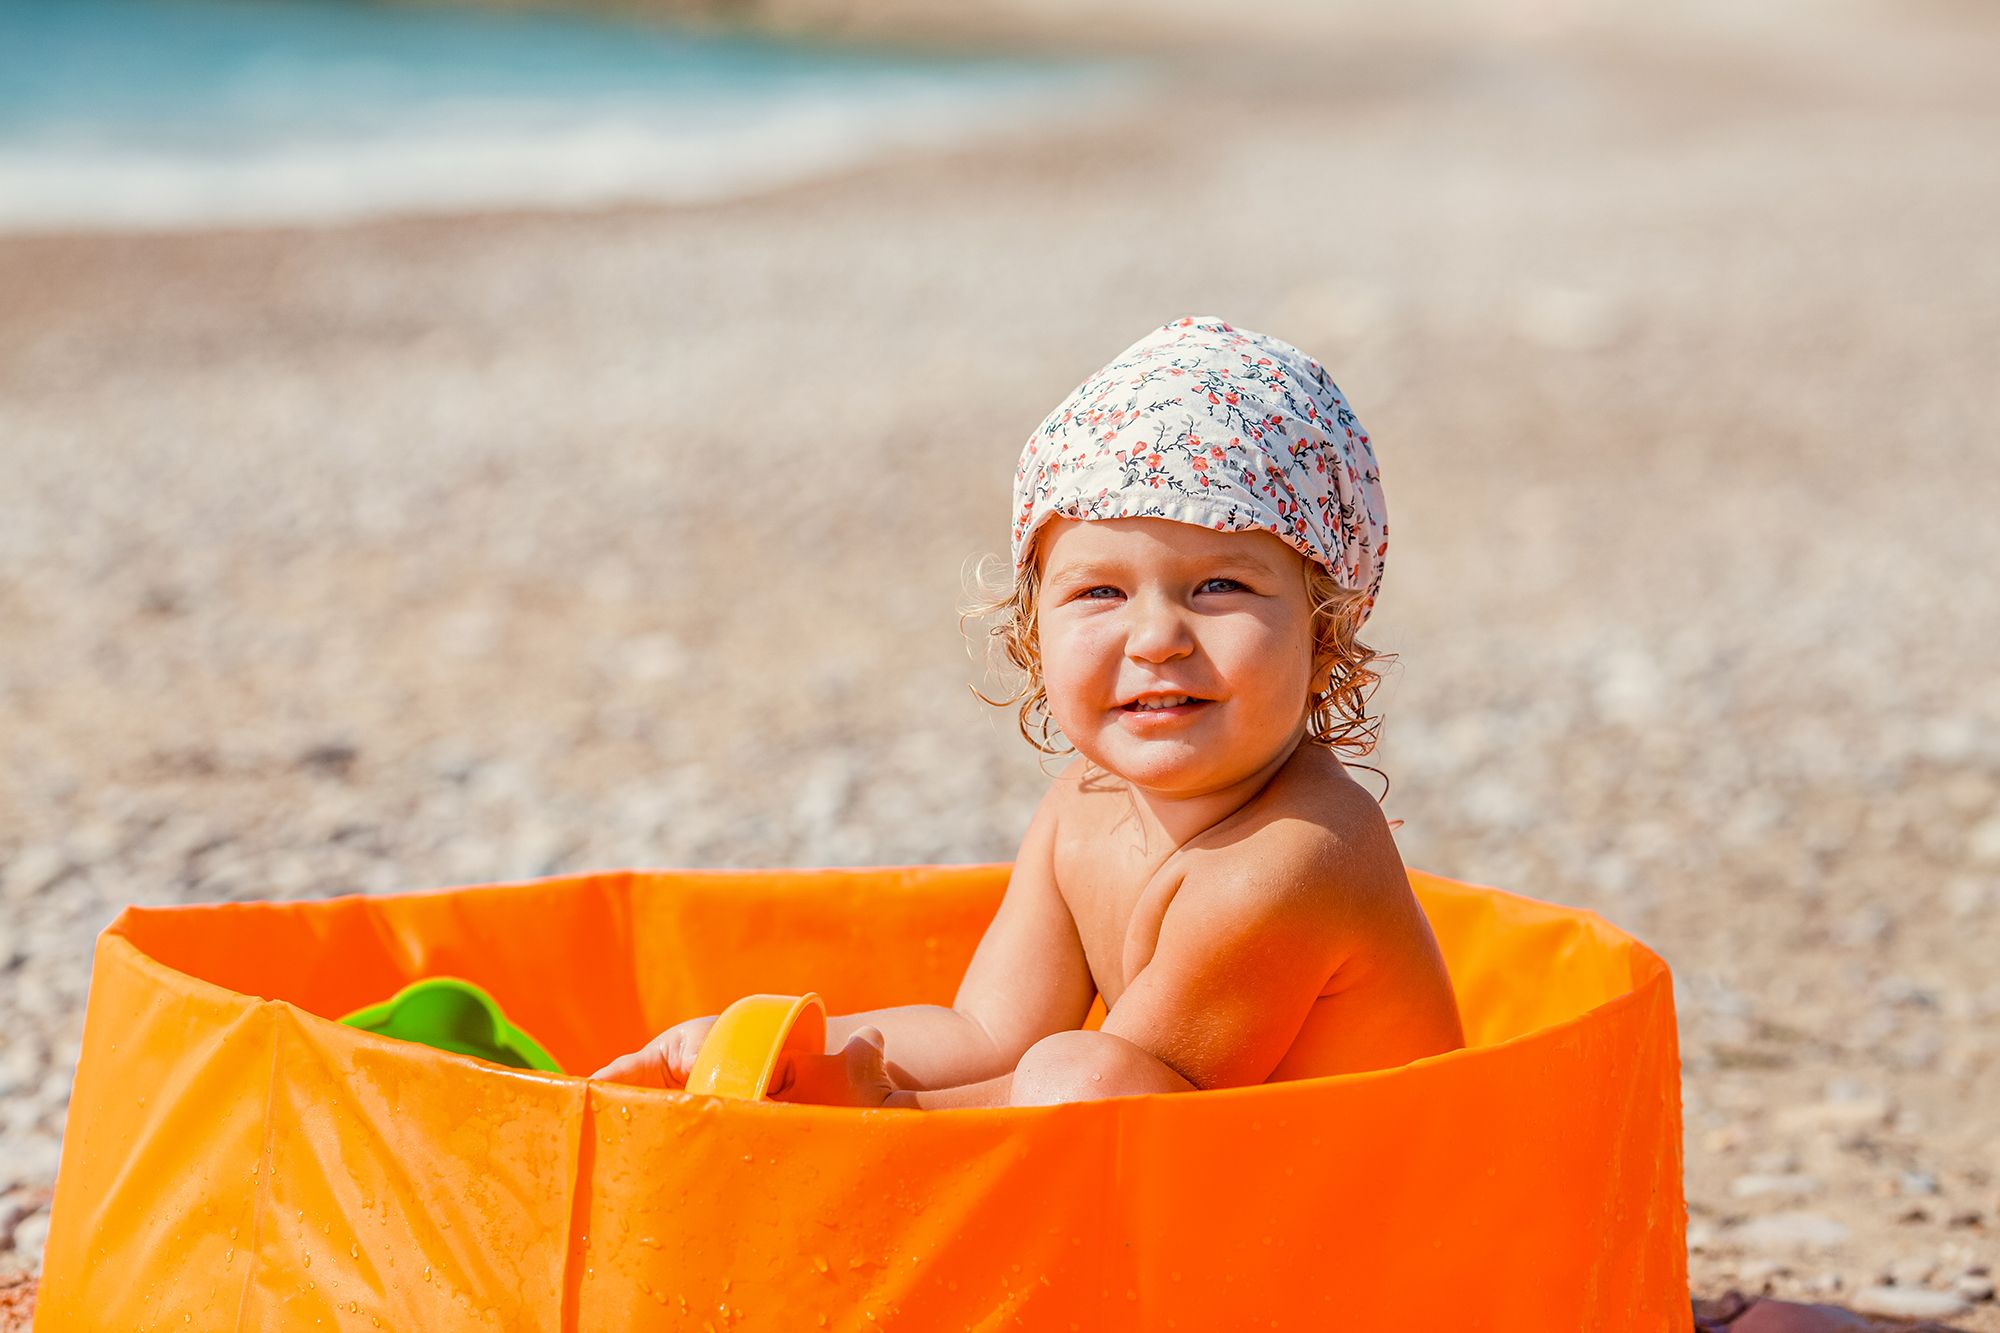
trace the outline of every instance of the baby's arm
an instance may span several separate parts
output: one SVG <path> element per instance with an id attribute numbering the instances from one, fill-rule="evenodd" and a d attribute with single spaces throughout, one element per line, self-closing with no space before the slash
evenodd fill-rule
<path id="1" fill-rule="evenodd" d="M 883 1033 L 891 1077 L 902 1089 L 955 1089 L 1007 1077 L 1029 1047 L 1051 1033 L 1081 1026 L 1096 992 L 1076 926 L 1054 880 L 1053 867 L 1057 808 L 1064 783 L 1059 781 L 1044 797 L 1023 838 L 1002 903 L 975 952 L 952 1006 L 906 1006 L 835 1017 L 828 1024 L 828 1052 L 838 1052 L 860 1027 L 875 1027 Z"/>
<path id="2" fill-rule="evenodd" d="M 1380 934 L 1379 924 L 1409 892 L 1388 839 L 1343 838 L 1300 821 L 1274 822 L 1235 844 L 1226 856 L 1205 857 L 1193 864 L 1164 917 L 1155 951 L 1102 1024 L 1102 1031 L 1138 1047 L 1196 1088 L 1234 1087 L 1264 1082 L 1282 1060 L 1330 978 Z"/>
<path id="3" fill-rule="evenodd" d="M 999 1100 L 952 1104 L 1005 1104 L 1005 1080 L 1028 1048 L 1045 1035 L 1082 1025 L 1096 992 L 1076 928 L 1052 876 L 1059 783 L 1045 797 L 1026 831 L 1002 903 L 976 951 L 952 1006 L 910 1005 L 829 1018 L 826 1054 L 840 1056 L 858 1032 L 871 1027 L 881 1034 L 890 1076 L 900 1089 L 983 1090 Z M 685 1021 L 596 1072 L 595 1078 L 671 1088 L 683 1087 L 714 1017 Z"/>

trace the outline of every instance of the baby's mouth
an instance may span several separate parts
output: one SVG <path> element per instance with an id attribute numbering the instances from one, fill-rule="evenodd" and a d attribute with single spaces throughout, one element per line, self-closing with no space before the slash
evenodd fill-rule
<path id="1" fill-rule="evenodd" d="M 1131 712 L 1153 712 L 1183 710 L 1209 702 L 1208 700 L 1186 695 L 1172 695 L 1141 698 L 1120 706 L 1122 711 Z"/>

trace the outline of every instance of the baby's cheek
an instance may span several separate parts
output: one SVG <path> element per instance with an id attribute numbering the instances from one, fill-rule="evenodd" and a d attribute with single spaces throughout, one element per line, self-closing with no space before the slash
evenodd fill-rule
<path id="1" fill-rule="evenodd" d="M 1044 685 L 1053 700 L 1057 695 L 1076 696 L 1085 691 L 1102 670 L 1105 658 L 1104 635 L 1084 629 L 1044 637 L 1042 659 Z"/>

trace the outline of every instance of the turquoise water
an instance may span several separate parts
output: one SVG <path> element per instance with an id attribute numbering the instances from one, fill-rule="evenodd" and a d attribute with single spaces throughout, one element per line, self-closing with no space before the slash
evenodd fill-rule
<path id="1" fill-rule="evenodd" d="M 836 169 L 905 144 L 941 142 L 1050 114 L 1129 84 L 1129 73 L 1106 66 L 1013 60 L 928 58 L 705 34 L 581 15 L 388 5 L 357 0 L 0 0 L 0 226 L 163 226 L 322 219 L 397 212 L 711 198 Z"/>

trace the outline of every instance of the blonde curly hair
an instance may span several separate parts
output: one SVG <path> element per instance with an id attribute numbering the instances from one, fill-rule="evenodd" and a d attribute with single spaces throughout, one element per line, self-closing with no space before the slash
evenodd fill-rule
<path id="1" fill-rule="evenodd" d="M 1365 612 L 1364 593 L 1340 586 L 1325 567 L 1310 558 L 1302 560 L 1306 589 L 1310 601 L 1314 659 L 1311 681 L 1322 686 L 1311 692 L 1307 739 L 1336 753 L 1345 764 L 1372 753 L 1378 741 L 1381 718 L 1368 712 L 1368 701 L 1393 655 L 1376 652 L 1357 637 Z M 1023 686 L 1007 699 L 993 699 L 974 686 L 971 691 L 986 704 L 1000 708 L 1019 703 L 1018 726 L 1025 740 L 1048 757 L 1076 752 L 1056 748 L 1050 741 L 1056 725 L 1048 709 L 1036 623 L 1040 586 L 1039 561 L 1032 559 L 1009 579 L 1003 557 L 989 554 L 970 570 L 971 600 L 959 609 L 962 633 L 968 621 L 999 618 L 987 631 L 989 654 L 996 643 L 1008 664 L 1026 676 Z"/>

